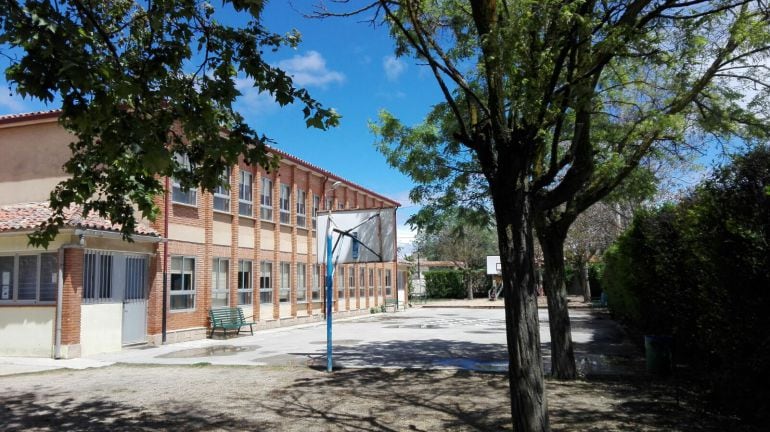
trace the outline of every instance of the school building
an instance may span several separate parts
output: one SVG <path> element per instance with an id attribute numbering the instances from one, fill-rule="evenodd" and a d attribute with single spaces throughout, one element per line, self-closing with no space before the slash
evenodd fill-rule
<path id="1" fill-rule="evenodd" d="M 241 163 L 224 173 L 231 187 L 213 191 L 185 190 L 168 178 L 166 195 L 155 198 L 161 213 L 155 222 L 144 221 L 132 243 L 123 241 L 115 225 L 95 215 L 82 216 L 76 207 L 65 215 L 65 227 L 47 250 L 28 247 L 27 235 L 51 214 L 46 203 L 51 189 L 66 176 L 61 167 L 71 154 L 68 145 L 75 138 L 58 124 L 59 111 L 0 116 L 0 356 L 29 356 L 69 358 L 119 350 L 128 345 L 169 343 L 207 337 L 209 309 L 222 306 L 239 307 L 262 328 L 303 323 L 322 319 L 324 299 L 324 269 L 316 261 L 316 213 L 330 209 L 381 209 L 394 212 L 399 203 L 277 149 L 268 149 L 281 157 L 280 168 L 271 172 Z M 394 261 L 337 265 L 333 309 L 339 315 L 364 314 L 405 292 L 406 274 Z M 332 184 L 339 181 L 341 186 L 331 189 Z"/>

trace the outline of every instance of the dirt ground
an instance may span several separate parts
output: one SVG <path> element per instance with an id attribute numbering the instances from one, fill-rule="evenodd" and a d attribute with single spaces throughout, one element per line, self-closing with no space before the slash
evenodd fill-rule
<path id="1" fill-rule="evenodd" d="M 315 431 L 488 431 L 511 430 L 508 385 L 506 375 L 463 371 L 348 369 L 329 374 L 306 367 L 272 367 L 216 366 L 202 364 L 191 366 L 157 366 L 123 365 L 78 371 L 68 370 L 0 377 L 0 431 L 100 431 L 132 431 L 169 430 L 208 431 L 221 430 L 310 432 Z M 698 410 L 692 396 L 668 382 L 623 376 L 622 380 L 609 377 L 571 382 L 547 381 L 547 389 L 551 426 L 556 431 L 695 431 L 749 430 L 729 421 Z"/>

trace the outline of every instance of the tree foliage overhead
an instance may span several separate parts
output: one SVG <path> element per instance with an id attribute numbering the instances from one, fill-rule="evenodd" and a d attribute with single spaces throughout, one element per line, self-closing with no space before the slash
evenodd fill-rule
<path id="1" fill-rule="evenodd" d="M 76 141 L 71 144 L 72 157 L 64 167 L 70 178 L 60 183 L 50 195 L 53 217 L 30 238 L 33 244 L 45 245 L 55 236 L 63 220 L 63 210 L 72 204 L 82 205 L 84 212 L 94 211 L 122 225 L 124 237 L 135 231 L 135 208 L 151 220 L 157 214 L 153 198 L 164 191 L 160 176 L 172 176 L 191 189 L 200 185 L 209 191 L 219 184 L 219 173 L 242 157 L 249 164 L 274 167 L 277 162 L 264 151 L 269 138 L 252 129 L 232 106 L 239 94 L 237 79 L 251 80 L 258 90 L 269 93 L 281 105 L 296 103 L 303 107 L 307 127 L 326 128 L 338 124 L 338 115 L 312 98 L 306 90 L 295 88 L 287 73 L 265 62 L 264 50 L 274 51 L 283 46 L 295 46 L 299 41 L 299 33 L 274 34 L 263 27 L 260 18 L 264 0 L 225 0 L 220 9 L 200 0 L 110 0 L 1 0 L 0 5 L 0 52 L 12 62 L 5 72 L 8 81 L 20 95 L 62 105 L 60 123 L 75 135 Z M 249 18 L 243 26 L 226 25 L 217 20 L 217 13 L 228 8 Z"/>

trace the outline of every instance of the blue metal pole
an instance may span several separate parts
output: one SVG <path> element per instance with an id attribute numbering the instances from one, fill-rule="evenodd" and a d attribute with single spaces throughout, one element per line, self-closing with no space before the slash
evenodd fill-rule
<path id="1" fill-rule="evenodd" d="M 333 253 L 331 225 L 330 221 L 327 222 L 326 243 L 326 263 L 327 267 L 326 272 L 326 310 L 327 332 L 327 372 L 332 372 L 333 368 L 332 353 L 332 313 L 333 291 Z"/>

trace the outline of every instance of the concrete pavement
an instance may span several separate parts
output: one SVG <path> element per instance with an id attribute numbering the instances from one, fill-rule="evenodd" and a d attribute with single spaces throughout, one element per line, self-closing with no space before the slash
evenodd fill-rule
<path id="1" fill-rule="evenodd" d="M 500 308 L 418 308 L 392 313 L 382 313 L 366 316 L 336 320 L 333 327 L 334 367 L 353 368 L 379 367 L 383 368 L 458 369 L 505 371 L 507 363 L 504 310 Z M 181 365 L 204 363 L 220 365 L 279 366 L 306 366 L 324 368 L 326 364 L 326 323 L 313 323 L 299 326 L 257 331 L 254 335 L 241 336 L 228 339 L 206 339 L 161 346 L 147 346 L 125 349 L 121 352 L 102 354 L 80 359 L 62 360 L 0 357 L 0 374 L 31 372 L 63 367 L 77 369 L 110 365 L 115 363 Z M 617 324 L 594 310 L 571 310 L 576 357 L 583 373 L 621 373 L 629 367 L 635 367 L 632 360 L 636 355 Z M 550 371 L 548 318 L 546 310 L 540 308 L 541 336 L 545 370 Z"/>

